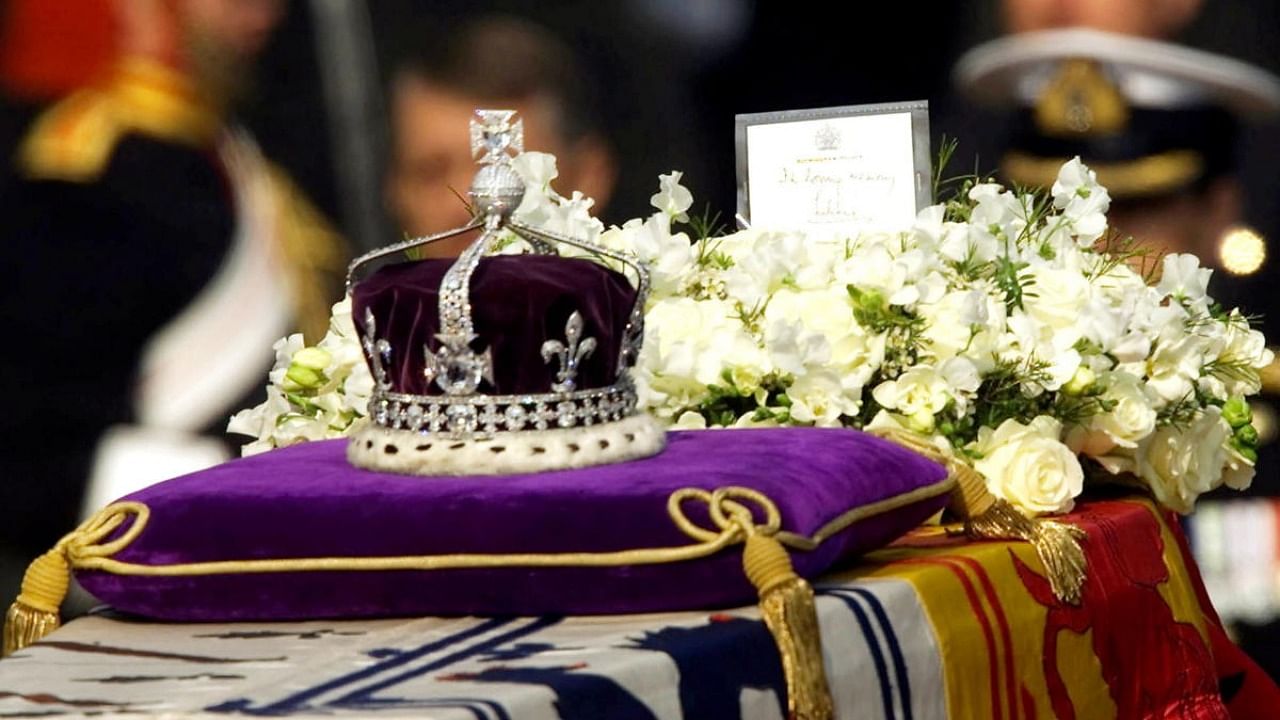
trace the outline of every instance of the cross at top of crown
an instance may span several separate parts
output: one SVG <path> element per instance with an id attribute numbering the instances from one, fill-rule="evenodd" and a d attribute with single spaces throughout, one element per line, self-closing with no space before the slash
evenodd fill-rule
<path id="1" fill-rule="evenodd" d="M 470 123 L 470 133 L 472 154 L 482 164 L 495 164 L 507 157 L 509 152 L 512 156 L 523 152 L 523 123 L 514 110 L 497 110 L 477 109 Z"/>

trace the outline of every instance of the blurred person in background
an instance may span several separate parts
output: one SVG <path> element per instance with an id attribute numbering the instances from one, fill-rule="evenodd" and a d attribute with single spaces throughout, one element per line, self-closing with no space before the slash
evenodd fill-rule
<path id="1" fill-rule="evenodd" d="M 1207 264 L 1239 273 L 1256 272 L 1264 257 L 1262 247 L 1255 247 L 1256 257 L 1241 257 L 1239 249 L 1219 245 L 1227 232 L 1242 222 L 1242 188 L 1235 163 L 1241 124 L 1280 115 L 1280 80 L 1259 68 L 1225 57 L 1168 43 L 1082 28 L 1072 28 L 1015 35 L 980 46 L 962 58 L 956 73 L 962 88 L 976 98 L 1012 108 L 1012 127 L 999 163 L 1000 175 L 1008 182 L 1030 187 L 1052 187 L 1062 163 L 1078 155 L 1094 171 L 1113 199 L 1108 216 L 1110 227 L 1135 238 L 1154 253 L 1194 253 Z"/>
<path id="2" fill-rule="evenodd" d="M 221 461 L 231 454 L 221 437 L 228 415 L 260 391 L 275 339 L 303 327 L 315 341 L 327 325 L 329 304 L 337 299 L 345 259 L 341 242 L 283 173 L 264 160 L 249 136 L 229 116 L 248 84 L 252 65 L 284 11 L 283 0 L 117 0 L 108 4 L 114 54 L 97 81 L 53 104 L 27 127 L 13 158 L 12 181 L 0 201 L 0 264 L 13 272 L 0 295 L 0 306 L 13 334 L 0 359 L 0 390 L 13 403 L 0 422 L 0 509 L 0 552 L 11 570 L 22 566 L 75 524 L 77 515 L 146 484 Z M 16 578 L 0 578 L 0 585 L 16 586 Z"/>
<path id="3" fill-rule="evenodd" d="M 1010 127 L 998 159 L 1004 180 L 1029 186 L 1052 186 L 1059 163 L 1079 154 L 1112 194 L 1109 225 L 1157 252 L 1195 253 L 1208 265 L 1243 274 L 1257 272 L 1266 256 L 1260 240 L 1237 235 L 1232 247 L 1222 243 L 1243 220 L 1243 187 L 1238 174 L 1239 139 L 1244 125 L 1280 116 L 1280 81 L 1261 68 L 1227 57 L 1163 41 L 1181 31 L 1200 11 L 1201 0 L 1003 0 L 1003 21 L 1011 34 L 971 50 L 957 65 L 956 76 L 961 92 L 982 103 L 1010 110 Z"/>
<path id="4" fill-rule="evenodd" d="M 468 124 L 476 108 L 515 109 L 523 119 L 525 149 L 555 154 L 559 173 L 553 187 L 565 193 L 580 191 L 597 202 L 593 212 L 599 214 L 609 201 L 618 175 L 614 152 L 600 129 L 596 95 L 570 49 L 544 28 L 512 17 L 490 16 L 467 21 L 437 38 L 422 38 L 395 62 L 390 82 L 391 155 L 385 189 L 386 206 L 404 233 L 410 236 L 428 235 L 463 226 L 471 220 L 464 199 L 476 167 L 470 148 Z M 434 244 L 425 249 L 428 256 L 455 257 L 473 239 L 465 236 Z"/>

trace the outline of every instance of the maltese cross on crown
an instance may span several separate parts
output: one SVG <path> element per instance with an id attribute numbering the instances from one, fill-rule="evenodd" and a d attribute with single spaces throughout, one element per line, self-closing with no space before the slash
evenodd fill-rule
<path id="1" fill-rule="evenodd" d="M 511 110 L 495 110 L 477 109 L 470 123 L 470 134 L 472 155 L 479 158 L 479 164 L 491 164 L 498 163 L 506 157 L 520 154 L 524 150 L 523 121 L 516 117 L 516 112 Z"/>

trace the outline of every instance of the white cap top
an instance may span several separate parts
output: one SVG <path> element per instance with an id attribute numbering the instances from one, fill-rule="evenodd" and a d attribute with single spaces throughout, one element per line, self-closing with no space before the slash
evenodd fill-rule
<path id="1" fill-rule="evenodd" d="M 954 72 L 954 82 L 966 96 L 983 103 L 1000 106 L 1033 104 L 1054 75 L 1059 61 L 1081 58 L 1095 60 L 1104 65 L 1109 76 L 1132 106 L 1150 108 L 1175 108 L 1208 103 L 1218 104 L 1242 116 L 1257 117 L 1280 114 L 1280 79 L 1261 68 L 1227 57 L 1170 43 L 1084 28 L 1071 28 L 1010 35 L 975 47 L 960 58 Z"/>

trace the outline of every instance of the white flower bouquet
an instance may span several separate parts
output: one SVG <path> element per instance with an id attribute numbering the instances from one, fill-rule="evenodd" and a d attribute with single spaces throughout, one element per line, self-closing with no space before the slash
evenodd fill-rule
<path id="1" fill-rule="evenodd" d="M 930 437 L 939 448 L 969 463 L 985 478 L 991 491 L 1030 515 L 1068 512 L 1087 481 L 1118 479 L 1141 483 L 1167 508 L 1188 513 L 1199 495 L 1223 484 L 1240 489 L 1253 479 L 1257 440 L 1246 398 L 1260 390 L 1259 371 L 1273 360 L 1263 338 L 1238 311 L 1220 309 L 1206 293 L 1210 273 L 1191 255 L 1171 255 L 1152 263 L 1106 228 L 1109 195 L 1078 158 L 1064 165 L 1049 195 L 1010 191 L 994 183 L 966 180 L 951 201 L 921 210 L 912 228 L 838 239 L 753 230 L 718 236 L 704 219 L 687 216 L 693 200 L 677 173 L 661 176 L 652 216 L 607 229 L 588 213 L 593 201 L 577 193 L 566 199 L 551 189 L 556 159 L 527 152 L 514 162 L 529 187 L 516 216 L 523 221 L 633 254 L 651 269 L 652 289 L 646 312 L 646 338 L 635 375 L 642 405 L 675 428 L 803 425 L 906 429 Z M 302 441 L 345 435 L 359 420 L 372 387 L 344 301 L 336 306 L 331 332 L 316 348 L 303 348 L 299 335 L 280 341 L 266 403 L 233 417 L 228 430 L 255 437 L 245 454 Z M 511 237 L 502 252 L 522 252 L 522 241 Z"/>

